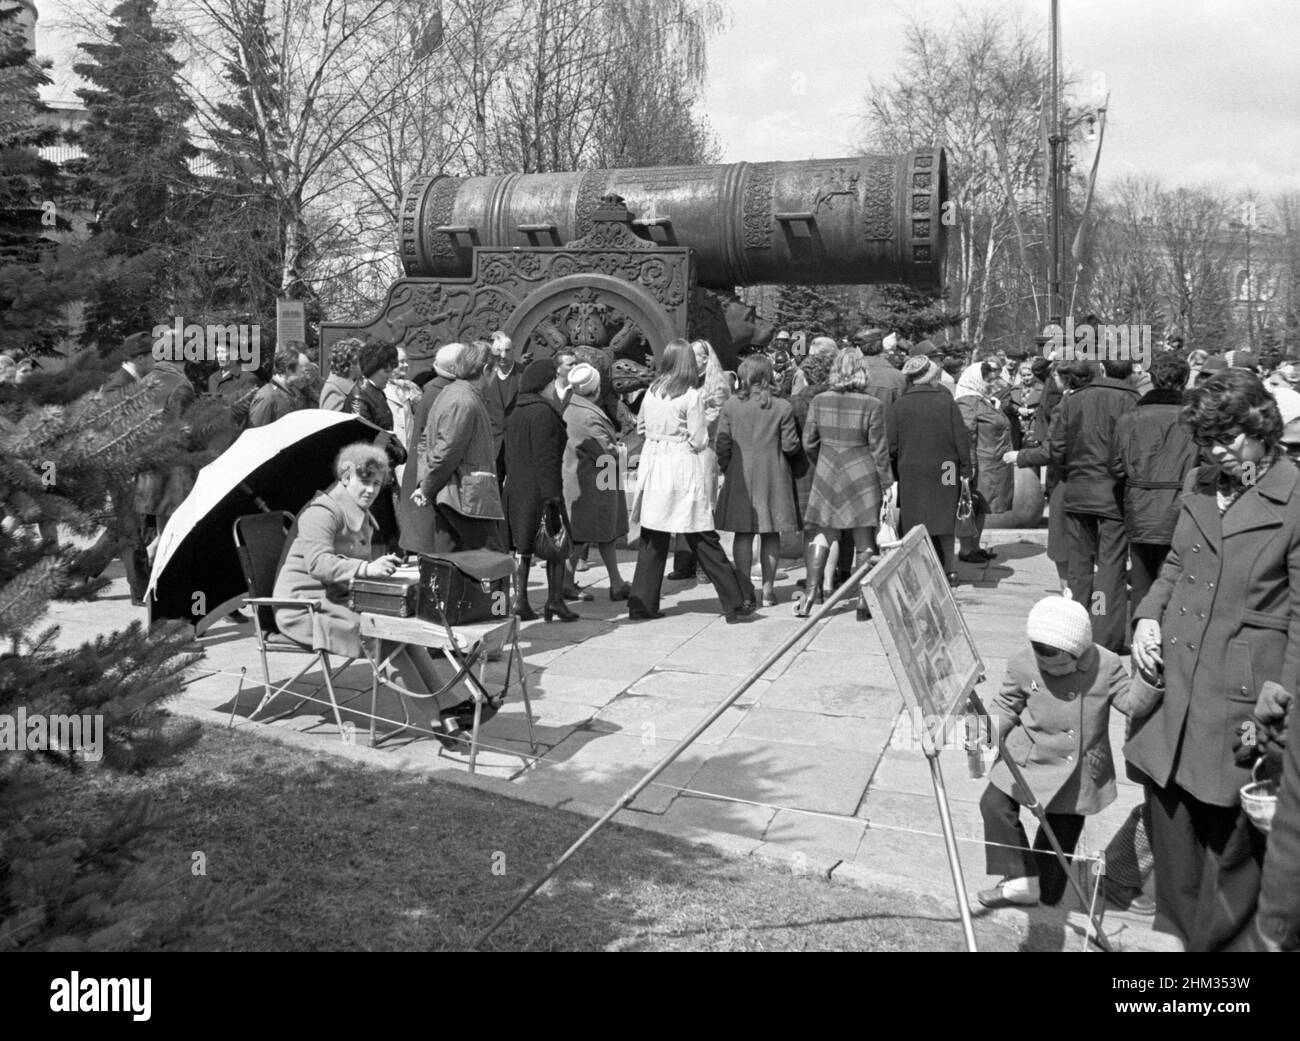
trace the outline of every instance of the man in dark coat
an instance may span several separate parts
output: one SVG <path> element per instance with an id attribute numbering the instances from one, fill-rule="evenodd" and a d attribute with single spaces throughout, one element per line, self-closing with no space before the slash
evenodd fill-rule
<path id="1" fill-rule="evenodd" d="M 880 400 L 885 409 L 887 421 L 891 404 L 906 390 L 908 385 L 906 377 L 883 357 L 883 332 L 878 329 L 863 328 L 854 335 L 854 343 L 865 357 L 867 372 L 867 381 L 866 393 Z"/>
<path id="2" fill-rule="evenodd" d="M 924 355 L 910 357 L 902 370 L 910 386 L 892 405 L 889 425 L 890 454 L 899 488 L 900 536 L 916 525 L 927 526 L 941 564 L 950 581 L 955 581 L 956 563 L 953 541 L 961 479 L 973 477 L 971 438 L 956 402 L 939 384 L 940 366 Z"/>
<path id="3" fill-rule="evenodd" d="M 1180 493 L 1185 477 L 1197 463 L 1199 453 L 1180 417 L 1189 367 L 1184 357 L 1166 352 L 1155 359 L 1151 373 L 1153 389 L 1138 400 L 1136 407 L 1116 422 L 1111 470 L 1117 482 L 1122 483 L 1124 500 L 1123 517 L 1129 548 L 1129 583 L 1134 610 L 1145 597 L 1167 557 L 1180 505 Z"/>
<path id="4" fill-rule="evenodd" d="M 1087 606 L 1092 614 L 1096 642 L 1117 654 L 1127 654 L 1126 540 L 1121 493 L 1111 469 L 1115 427 L 1120 417 L 1135 408 L 1138 396 L 1127 381 L 1132 363 L 1105 361 L 1105 375 L 1096 377 L 1066 397 L 1055 416 L 1049 436 L 1050 460 L 1063 468 L 1064 488 L 1063 498 L 1068 540 L 1068 578 L 1073 597 Z M 1094 362 L 1080 360 L 1067 363 L 1063 370 L 1095 367 Z"/>
<path id="5" fill-rule="evenodd" d="M 464 346 L 458 343 L 450 343 L 439 348 L 429 371 L 431 378 L 425 382 L 421 398 L 415 409 L 412 428 L 414 440 L 412 453 L 404 469 L 398 507 L 399 535 L 401 548 L 409 553 L 432 554 L 439 551 L 435 548 L 435 526 L 434 505 L 417 506 L 410 498 L 422 482 L 427 472 L 427 455 L 431 449 L 436 432 L 429 424 L 430 413 L 439 393 L 456 379 L 451 367 Z"/>
<path id="6" fill-rule="evenodd" d="M 492 335 L 491 348 L 493 362 L 485 376 L 483 397 L 491 422 L 498 478 L 499 484 L 503 484 L 505 477 L 505 435 L 507 419 L 514 409 L 518 392 L 521 373 L 514 356 L 512 341 L 504 332 L 498 331 Z"/>
<path id="7" fill-rule="evenodd" d="M 556 351 L 553 357 L 556 367 L 556 377 L 541 393 L 561 414 L 571 391 L 568 382 L 568 375 L 577 361 L 577 355 L 574 348 L 565 346 Z"/>
<path id="8" fill-rule="evenodd" d="M 303 402 L 298 386 L 300 354 L 296 349 L 281 349 L 276 352 L 272 364 L 272 379 L 258 390 L 252 399 L 248 425 L 253 428 L 269 425 L 286 415 L 303 407 Z"/>
<path id="9" fill-rule="evenodd" d="M 405 462 L 406 454 L 393 432 L 394 424 L 392 413 L 384 390 L 398 365 L 398 350 L 392 343 L 372 342 L 364 345 L 357 354 L 362 378 L 357 381 L 345 400 L 344 412 L 359 416 L 390 434 L 386 447 L 393 467 Z M 371 506 L 371 512 L 378 526 L 377 538 L 394 551 L 398 545 L 398 524 L 391 485 L 384 488 Z"/>

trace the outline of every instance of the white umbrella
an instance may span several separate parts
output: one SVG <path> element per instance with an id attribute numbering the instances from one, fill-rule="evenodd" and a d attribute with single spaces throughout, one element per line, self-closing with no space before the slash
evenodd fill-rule
<path id="1" fill-rule="evenodd" d="M 238 517 L 259 511 L 284 510 L 296 514 L 318 492 L 334 483 L 332 466 L 337 453 L 347 444 L 387 439 L 388 434 L 359 416 L 327 410 L 305 409 L 291 413 L 266 426 L 245 430 L 227 451 L 199 471 L 193 489 L 171 517 L 159 539 L 147 592 L 152 618 L 183 618 L 197 623 L 227 614 L 247 591 L 233 541 L 233 523 Z"/>

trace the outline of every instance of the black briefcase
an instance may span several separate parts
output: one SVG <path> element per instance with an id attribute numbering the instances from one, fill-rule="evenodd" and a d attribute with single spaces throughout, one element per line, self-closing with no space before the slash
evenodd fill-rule
<path id="1" fill-rule="evenodd" d="M 348 607 L 355 612 L 400 617 L 415 617 L 418 613 L 420 589 L 420 579 L 410 576 L 400 577 L 395 575 L 387 578 L 354 578 L 349 585 Z"/>
<path id="2" fill-rule="evenodd" d="M 512 555 L 486 549 L 434 555 L 420 555 L 420 590 L 419 615 L 428 620 L 453 625 L 504 619 L 510 614 L 510 582 L 514 572 L 514 561 Z"/>

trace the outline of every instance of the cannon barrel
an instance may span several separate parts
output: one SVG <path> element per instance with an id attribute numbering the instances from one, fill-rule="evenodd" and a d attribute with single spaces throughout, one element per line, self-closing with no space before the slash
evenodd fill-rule
<path id="1" fill-rule="evenodd" d="M 947 182 L 945 153 L 939 148 L 921 148 L 899 156 L 867 155 L 841 159 L 628 169 L 458 178 L 443 174 L 419 176 L 406 188 L 399 219 L 399 250 L 407 276 L 462 278 L 472 275 L 472 247 L 565 246 L 582 239 L 593 229 L 592 215 L 603 195 L 620 195 L 634 215 L 635 234 L 651 242 L 693 248 L 699 285 L 721 288 L 769 283 L 858 284 L 897 282 L 920 286 L 941 286 L 945 259 Z"/>

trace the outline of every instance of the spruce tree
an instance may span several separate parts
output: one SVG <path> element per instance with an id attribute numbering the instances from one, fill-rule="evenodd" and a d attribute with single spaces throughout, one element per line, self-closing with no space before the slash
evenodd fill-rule
<path id="1" fill-rule="evenodd" d="M 195 110 L 176 80 L 181 64 L 168 52 L 176 37 L 154 23 L 156 0 L 126 0 L 112 10 L 107 43 L 79 43 L 89 60 L 75 64 L 73 70 L 92 85 L 77 91 L 87 107 L 88 121 L 75 138 L 85 155 L 70 165 L 87 208 L 96 213 L 90 249 L 102 258 L 101 273 L 86 305 L 87 334 L 105 349 L 133 332 L 150 328 L 176 301 L 175 274 L 186 251 L 196 183 L 187 163 L 198 154 L 186 127 Z"/>
<path id="2" fill-rule="evenodd" d="M 49 63 L 36 60 L 17 21 L 18 7 L 0 11 L 0 350 L 45 352 L 67 331 L 58 314 L 58 306 L 77 296 L 78 282 L 58 264 L 57 243 L 44 235 L 50 229 L 68 226 L 60 215 L 63 196 L 56 165 L 40 156 L 40 150 L 57 142 L 60 133 L 53 123 L 43 119 L 48 110 L 39 97 L 39 88 L 51 82 L 46 72 Z"/>
<path id="3" fill-rule="evenodd" d="M 959 325 L 963 317 L 961 313 L 948 310 L 941 294 L 903 284 L 880 284 L 869 288 L 866 309 L 866 319 L 870 324 L 898 334 L 914 342 L 928 338 L 945 329 Z"/>
<path id="4" fill-rule="evenodd" d="M 71 838 L 50 812 L 52 771 L 85 769 L 84 756 L 69 749 L 19 750 L 15 732 L 21 721 L 54 715 L 101 718 L 103 767 L 138 771 L 176 754 L 198 739 L 197 724 L 177 726 L 162 706 L 179 692 L 184 672 L 199 656 L 189 625 L 180 621 L 158 624 L 146 632 L 139 623 L 71 650 L 57 647 L 58 628 L 39 628 L 50 598 L 85 595 L 101 584 L 77 579 L 82 554 L 40 540 L 39 523 L 54 520 L 77 534 L 91 535 L 109 518 L 108 491 L 126 484 L 135 469 L 162 461 L 183 430 L 161 410 L 149 388 L 109 398 L 94 392 L 65 407 L 31 404 L 17 419 L 0 419 L 0 508 L 9 521 L 0 528 L 0 808 L 0 950 L 98 950 L 155 949 L 207 935 L 249 904 L 211 887 L 176 887 L 185 864 L 150 862 L 143 851 L 159 815 L 144 797 L 124 803 L 113 820 L 83 825 Z"/>
<path id="5" fill-rule="evenodd" d="M 806 333 L 809 338 L 820 335 L 840 338 L 849 335 L 854 316 L 840 301 L 823 287 L 804 285 L 788 284 L 780 286 L 776 308 L 776 324 L 795 335 Z"/>

